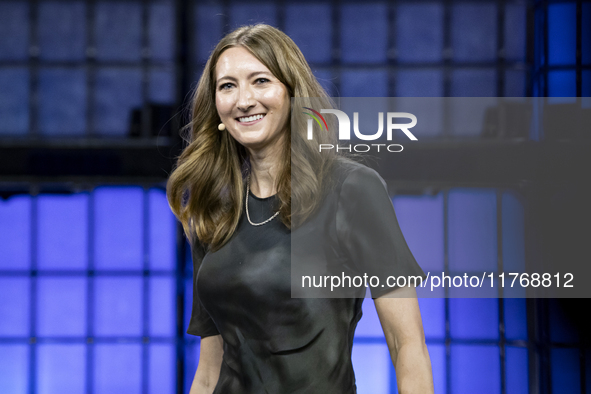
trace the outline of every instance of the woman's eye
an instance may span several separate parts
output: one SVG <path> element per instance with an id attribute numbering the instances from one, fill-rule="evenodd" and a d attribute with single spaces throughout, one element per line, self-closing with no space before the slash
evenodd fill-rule
<path id="1" fill-rule="evenodd" d="M 223 83 L 225 84 L 221 84 L 219 87 L 220 90 L 224 90 L 228 89 L 232 87 L 232 84 L 230 83 Z"/>
<path id="2" fill-rule="evenodd" d="M 270 80 L 266 78 L 259 78 L 254 81 L 258 84 L 262 84 L 268 82 L 270 82 Z"/>

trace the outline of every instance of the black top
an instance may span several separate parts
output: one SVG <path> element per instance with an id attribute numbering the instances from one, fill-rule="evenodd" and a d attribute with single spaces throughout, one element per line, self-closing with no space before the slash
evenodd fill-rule
<path id="1" fill-rule="evenodd" d="M 213 394 L 264 393 L 276 394 L 301 393 L 356 393 L 355 380 L 351 359 L 354 332 L 362 313 L 361 309 L 365 288 L 355 288 L 354 298 L 291 298 L 291 247 L 297 248 L 298 257 L 325 268 L 336 265 L 349 274 L 377 275 L 384 284 L 388 275 L 424 275 L 409 249 L 400 230 L 384 180 L 373 170 L 358 163 L 340 163 L 334 170 L 335 185 L 311 219 L 293 234 L 301 232 L 297 242 L 292 243 L 292 234 L 277 217 L 262 226 L 252 226 L 243 214 L 237 229 L 228 243 L 216 252 L 206 252 L 199 242 L 192 242 L 194 273 L 194 296 L 191 320 L 187 333 L 203 337 L 221 334 L 224 341 L 224 353 L 220 377 Z M 274 215 L 276 197 L 258 198 L 250 193 L 249 198 L 249 215 L 254 224 L 261 222 Z M 388 287 L 371 288 L 373 298 L 391 291 Z"/>

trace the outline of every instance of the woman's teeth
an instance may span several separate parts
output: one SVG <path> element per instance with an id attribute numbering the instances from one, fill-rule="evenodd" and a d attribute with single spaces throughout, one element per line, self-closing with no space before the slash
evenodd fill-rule
<path id="1" fill-rule="evenodd" d="M 242 123 L 250 122 L 261 119 L 265 116 L 263 115 L 255 115 L 253 116 L 238 118 L 238 121 Z"/>

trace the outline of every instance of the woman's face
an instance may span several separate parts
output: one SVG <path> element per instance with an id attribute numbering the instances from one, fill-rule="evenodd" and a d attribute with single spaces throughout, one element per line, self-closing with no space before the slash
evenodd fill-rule
<path id="1" fill-rule="evenodd" d="M 290 99 L 287 88 L 267 68 L 246 49 L 242 47 L 233 47 L 223 52 L 217 62 L 216 67 L 216 105 L 218 113 L 228 132 L 241 144 L 250 150 L 258 150 L 278 145 L 285 134 L 289 120 L 290 110 Z"/>

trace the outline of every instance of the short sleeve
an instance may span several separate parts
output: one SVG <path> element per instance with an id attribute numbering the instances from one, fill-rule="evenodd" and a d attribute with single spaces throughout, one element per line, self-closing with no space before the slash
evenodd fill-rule
<path id="1" fill-rule="evenodd" d="M 376 171 L 362 164 L 347 175 L 340 189 L 336 220 L 338 241 L 354 269 L 362 275 L 379 277 L 379 286 L 370 286 L 372 298 L 376 298 L 389 292 L 395 288 L 395 284 L 392 280 L 388 281 L 389 276 L 415 278 L 417 285 L 427 277 L 416 261 L 405 240 L 397 219 L 385 182 Z"/>
<path id="2" fill-rule="evenodd" d="M 192 237 L 191 247 L 193 264 L 193 291 L 192 312 L 187 333 L 192 335 L 199 336 L 202 338 L 220 334 L 214 322 L 209 314 L 202 304 L 199 298 L 197 286 L 197 277 L 203 258 L 205 254 L 205 250 L 201 242 L 195 237 Z"/>

